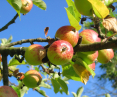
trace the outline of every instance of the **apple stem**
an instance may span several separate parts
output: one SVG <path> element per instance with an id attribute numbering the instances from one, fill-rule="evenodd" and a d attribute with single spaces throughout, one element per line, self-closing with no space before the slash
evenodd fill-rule
<path id="1" fill-rule="evenodd" d="M 74 28 L 71 30 L 74 32 L 76 32 L 76 29 Z"/>

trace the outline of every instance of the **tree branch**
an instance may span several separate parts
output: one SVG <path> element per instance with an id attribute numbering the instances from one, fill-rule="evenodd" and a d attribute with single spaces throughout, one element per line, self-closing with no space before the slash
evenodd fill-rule
<path id="1" fill-rule="evenodd" d="M 11 21 L 10 21 L 4 26 L 0 29 L 0 33 L 1 32 L 6 29 L 8 28 L 8 26 L 14 23 L 15 23 L 15 21 L 18 16 L 18 14 L 16 14 Z"/>
<path id="2" fill-rule="evenodd" d="M 3 70 L 3 84 L 8 86 L 9 84 L 8 75 L 8 71 L 7 58 L 7 54 L 2 54 L 2 58 Z"/>

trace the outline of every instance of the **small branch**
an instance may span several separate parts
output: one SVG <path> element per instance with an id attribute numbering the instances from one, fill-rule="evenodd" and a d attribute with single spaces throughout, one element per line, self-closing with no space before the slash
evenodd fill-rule
<path id="1" fill-rule="evenodd" d="M 53 38 L 42 39 L 44 38 L 37 38 L 35 39 L 28 39 L 15 42 L 5 45 L 7 47 L 14 46 L 15 45 L 19 45 L 20 43 L 20 45 L 24 43 L 28 43 L 29 41 L 29 43 L 38 42 L 47 42 Z"/>
<path id="2" fill-rule="evenodd" d="M 9 85 L 8 74 L 8 70 L 7 59 L 7 55 L 6 54 L 2 54 L 2 58 L 3 70 L 3 84 L 8 86 Z"/>
<path id="3" fill-rule="evenodd" d="M 14 23 L 15 23 L 15 21 L 18 16 L 18 14 L 16 14 L 11 21 L 10 21 L 4 26 L 0 29 L 0 33 L 1 32 L 8 28 L 8 26 Z"/>

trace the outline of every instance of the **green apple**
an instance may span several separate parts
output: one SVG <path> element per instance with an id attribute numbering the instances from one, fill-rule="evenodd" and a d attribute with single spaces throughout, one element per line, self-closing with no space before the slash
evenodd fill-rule
<path id="1" fill-rule="evenodd" d="M 42 81 L 42 77 L 38 71 L 34 70 L 31 70 L 27 71 L 24 75 L 24 77 L 22 81 L 23 81 L 24 85 L 28 87 L 29 88 L 34 88 L 40 85 L 41 81 Z"/>
<path id="2" fill-rule="evenodd" d="M 14 89 L 8 86 L 0 86 L 0 97 L 18 97 L 18 96 Z"/>
<path id="3" fill-rule="evenodd" d="M 76 46 L 79 38 L 79 33 L 78 32 L 74 27 L 67 25 L 68 26 L 63 26 L 59 28 L 56 32 L 55 37 L 60 39 L 63 40 L 68 41 L 70 44 L 71 42 L 71 44 L 73 47 Z"/>
<path id="4" fill-rule="evenodd" d="M 38 44 L 34 44 L 30 46 L 26 49 L 25 53 L 25 57 L 26 61 L 30 64 L 28 65 L 38 65 L 42 64 L 42 60 L 46 55 L 46 51 L 43 46 L 42 46 Z"/>
<path id="5" fill-rule="evenodd" d="M 56 65 L 63 65 L 71 61 L 71 60 L 73 56 L 74 51 L 72 45 L 68 42 L 64 40 L 58 40 L 54 42 L 49 46 L 49 47 L 47 51 L 47 56 L 50 62 Z"/>
<path id="6" fill-rule="evenodd" d="M 106 64 L 107 63 L 114 57 L 114 53 L 113 49 L 102 49 L 104 50 L 99 50 L 98 53 L 98 59 L 97 57 L 98 62 L 103 63 L 101 64 Z"/>
<path id="7" fill-rule="evenodd" d="M 93 16 L 93 9 L 91 3 L 87 0 L 74 0 L 75 5 L 80 14 L 87 16 Z"/>

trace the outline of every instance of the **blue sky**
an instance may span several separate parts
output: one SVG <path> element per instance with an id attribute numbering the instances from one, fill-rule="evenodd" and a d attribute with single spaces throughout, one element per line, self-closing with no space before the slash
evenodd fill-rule
<path id="1" fill-rule="evenodd" d="M 8 39 L 12 34 L 13 38 L 12 42 L 21 41 L 19 40 L 26 39 L 30 39 L 37 38 L 42 37 L 40 38 L 45 38 L 44 32 L 44 28 L 47 27 L 49 27 L 49 31 L 47 36 L 49 36 L 52 38 L 53 38 L 58 28 L 65 25 L 70 25 L 67 16 L 66 12 L 64 7 L 68 7 L 67 6 L 66 0 L 43 0 L 46 2 L 47 6 L 47 7 L 46 11 L 42 10 L 41 9 L 34 5 L 33 6 L 32 10 L 26 15 L 21 15 L 21 21 L 18 17 L 15 22 L 15 23 L 9 26 L 8 29 L 1 32 L 0 33 L 0 39 L 5 38 L 7 38 Z M 71 93 L 72 92 L 76 92 L 79 87 L 82 86 L 84 87 L 84 92 L 86 89 L 87 88 L 91 88 L 93 87 L 92 84 L 89 83 L 92 81 L 96 81 L 91 76 L 89 81 L 86 86 L 82 83 L 77 81 L 70 80 L 68 85 L 69 93 L 71 95 L 66 95 L 65 93 L 61 94 L 59 93 L 55 94 L 53 90 L 53 87 L 52 89 L 48 89 L 42 88 L 41 89 L 45 90 L 46 94 L 50 97 L 73 97 Z M 16 12 L 6 0 L 1 0 L 0 7 L 0 28 L 2 27 L 8 22 L 15 16 Z M 34 91 L 31 89 L 29 89 L 28 94 L 25 94 L 24 97 L 34 97 L 32 96 L 39 97 L 43 97 L 35 91 Z M 30 69 L 26 68 L 26 66 L 22 65 L 17 67 L 21 68 L 20 69 L 20 72 L 25 72 Z M 31 45 L 28 43 L 26 43 L 22 45 L 18 45 L 14 47 L 20 47 L 22 46 L 27 47 Z M 96 67 L 96 71 L 94 72 L 98 73 L 100 72 L 98 68 L 99 66 L 98 64 Z M 16 79 L 14 78 L 10 79 L 17 84 Z M 48 43 L 37 43 L 44 46 Z M 3 84 L 1 80 L 0 85 L 1 87 Z M 10 59 L 10 57 L 8 57 L 8 62 Z M 89 97 L 94 97 L 90 95 Z M 81 31 L 82 30 L 78 31 L 81 32 Z"/>

